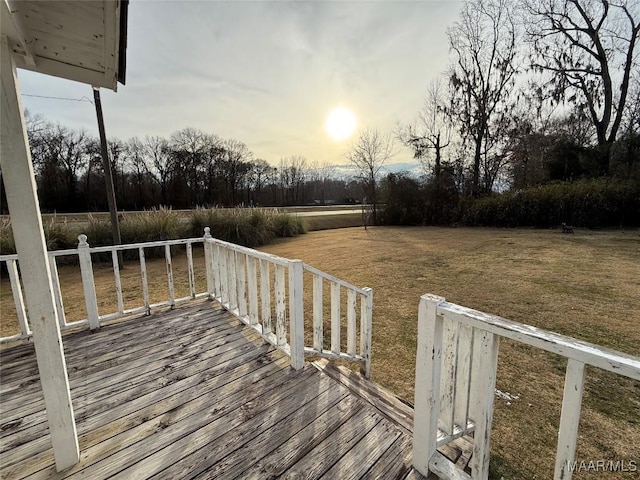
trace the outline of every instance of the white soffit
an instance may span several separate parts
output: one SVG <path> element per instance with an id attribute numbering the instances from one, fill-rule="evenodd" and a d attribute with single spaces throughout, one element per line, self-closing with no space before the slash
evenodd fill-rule
<path id="1" fill-rule="evenodd" d="M 126 15 L 127 5 L 122 5 L 120 0 L 82 1 L 1 0 L 2 16 L 1 33 L 8 38 L 13 51 L 17 67 L 110 89 L 115 91 L 119 80 L 124 83 L 124 58 L 126 38 Z M 121 33 L 121 24 L 125 31 Z"/>

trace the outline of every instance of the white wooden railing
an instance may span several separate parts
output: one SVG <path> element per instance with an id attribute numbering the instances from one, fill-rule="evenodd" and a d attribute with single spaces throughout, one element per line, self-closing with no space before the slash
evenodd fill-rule
<path id="1" fill-rule="evenodd" d="M 414 467 L 425 476 L 432 472 L 445 479 L 487 479 L 489 470 L 490 439 L 497 368 L 499 338 L 504 337 L 568 358 L 555 464 L 554 479 L 570 480 L 572 475 L 585 376 L 585 365 L 590 365 L 640 381 L 640 358 L 561 335 L 446 302 L 443 298 L 426 294 L 420 300 L 418 322 L 418 346 L 416 367 L 413 456 Z M 456 467 L 437 451 L 437 447 L 471 431 L 475 432 L 470 476 Z"/>
<path id="2" fill-rule="evenodd" d="M 102 322 L 133 314 L 145 313 L 150 314 L 152 310 L 164 307 L 171 307 L 195 299 L 208 297 L 208 292 L 196 292 L 193 258 L 193 244 L 203 243 L 203 238 L 195 238 L 138 243 L 114 246 L 92 247 L 88 245 L 86 235 L 79 235 L 78 248 L 48 252 L 58 319 L 61 329 L 86 325 L 93 329 L 98 328 Z M 57 262 L 60 257 L 77 256 L 80 268 L 87 318 L 69 323 L 66 318 L 57 266 Z M 99 315 L 91 254 L 110 253 L 114 277 L 114 283 L 117 300 L 117 311 Z M 141 304 L 125 310 L 118 257 L 118 252 L 133 250 L 138 252 L 142 293 Z M 0 338 L 0 343 L 29 338 L 32 334 L 29 325 L 18 270 L 18 255 L 0 255 L 0 262 L 6 263 L 20 332 L 12 336 Z M 145 248 L 164 248 L 169 297 L 160 303 L 150 303 L 148 279 L 145 256 Z M 183 244 L 186 249 L 189 290 L 189 295 L 181 298 L 175 298 L 173 270 L 173 259 L 170 247 Z"/>
<path id="3" fill-rule="evenodd" d="M 294 368 L 302 368 L 305 356 L 317 356 L 359 362 L 364 375 L 370 377 L 371 358 L 372 292 L 371 288 L 359 288 L 325 273 L 298 260 L 291 260 L 212 238 L 208 226 L 205 230 L 205 261 L 207 268 L 207 287 L 211 297 L 217 299 L 223 306 L 261 334 L 264 339 L 287 353 Z M 306 273 L 311 275 L 313 288 L 312 299 L 312 346 L 304 346 L 305 310 L 304 279 Z M 330 349 L 324 349 L 323 281 L 331 285 Z M 342 349 L 341 334 L 341 291 L 346 291 L 347 298 L 346 323 L 346 348 Z M 359 313 L 357 307 L 359 301 Z"/>
<path id="4" fill-rule="evenodd" d="M 92 329 L 100 328 L 101 322 L 132 314 L 149 314 L 155 309 L 174 306 L 193 299 L 210 297 L 219 301 L 223 306 L 261 334 L 263 338 L 289 355 L 293 368 L 302 368 L 305 356 L 317 356 L 359 362 L 364 375 L 370 376 L 371 354 L 372 295 L 371 288 L 359 288 L 296 260 L 287 259 L 212 238 L 207 226 L 204 238 L 181 239 L 114 246 L 89 247 L 86 235 L 80 235 L 78 248 L 49 252 L 56 309 L 61 329 L 85 325 Z M 67 323 L 57 268 L 57 259 L 65 256 L 77 256 L 80 267 L 87 318 Z M 91 254 L 110 253 L 117 300 L 117 311 L 99 315 Z M 125 310 L 117 252 L 133 250 L 138 253 L 142 291 L 141 304 Z M 151 304 L 145 255 L 145 248 L 164 248 L 169 298 L 159 303 Z M 6 263 L 20 330 L 19 334 L 0 338 L 0 342 L 30 338 L 31 334 L 18 272 L 18 255 L 2 255 L 0 261 Z M 175 298 L 171 246 L 186 245 L 188 271 L 189 297 Z M 193 244 L 204 243 L 207 291 L 197 293 L 193 263 Z M 312 278 L 312 330 L 307 337 L 313 338 L 311 347 L 304 344 L 305 312 L 304 273 Z M 323 282 L 330 284 L 330 349 L 324 347 Z M 346 341 L 341 343 L 341 304 L 342 292 L 346 292 Z"/>

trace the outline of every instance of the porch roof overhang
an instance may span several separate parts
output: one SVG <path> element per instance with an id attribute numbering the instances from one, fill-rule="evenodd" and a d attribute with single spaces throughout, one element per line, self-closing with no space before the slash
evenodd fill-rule
<path id="1" fill-rule="evenodd" d="M 2 35 L 7 37 L 13 54 L 16 67 L 109 89 L 116 91 L 118 83 L 125 84 L 128 0 L 79 1 L 75 0 L 44 1 L 40 0 L 19 1 L 13 0 L 0 0 L 2 4 L 1 29 Z"/>

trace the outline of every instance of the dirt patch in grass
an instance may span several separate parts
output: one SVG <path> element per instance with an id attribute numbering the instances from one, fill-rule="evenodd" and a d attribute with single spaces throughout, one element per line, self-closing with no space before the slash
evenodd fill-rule
<path id="1" fill-rule="evenodd" d="M 313 232 L 299 238 L 280 240 L 262 250 L 289 258 L 298 258 L 327 272 L 359 286 L 374 288 L 373 378 L 402 397 L 413 401 L 417 310 L 420 294 L 437 293 L 452 302 L 640 356 L 640 233 L 636 231 L 595 232 L 578 230 L 573 236 L 549 230 L 505 229 L 391 228 L 379 227 L 367 229 L 358 228 Z M 493 451 L 509 478 L 552 478 L 566 361 L 559 357 L 509 341 L 502 341 L 500 349 L 497 389 L 519 396 L 517 400 L 497 399 L 493 433 Z M 640 384 L 594 368 L 588 368 L 576 458 L 582 460 L 639 460 L 640 454 Z M 628 478 L 629 473 L 607 474 L 607 478 Z M 579 478 L 601 478 L 601 473 L 581 474 Z"/>

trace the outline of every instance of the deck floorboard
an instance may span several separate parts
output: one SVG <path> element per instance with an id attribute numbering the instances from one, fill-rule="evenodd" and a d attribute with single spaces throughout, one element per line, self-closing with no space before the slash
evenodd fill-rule
<path id="1" fill-rule="evenodd" d="M 263 341 L 258 335 L 213 301 L 200 301 L 149 316 L 111 321 L 95 332 L 81 331 L 64 335 L 63 339 L 81 451 L 80 463 L 63 472 L 56 473 L 33 348 L 30 344 L 0 349 L 0 478 L 5 479 L 170 479 L 359 478 L 401 478 L 411 475 L 411 436 L 412 408 L 396 399 L 391 393 L 357 375 L 323 362 L 307 363 L 301 371 L 291 370 L 287 356 Z"/>

